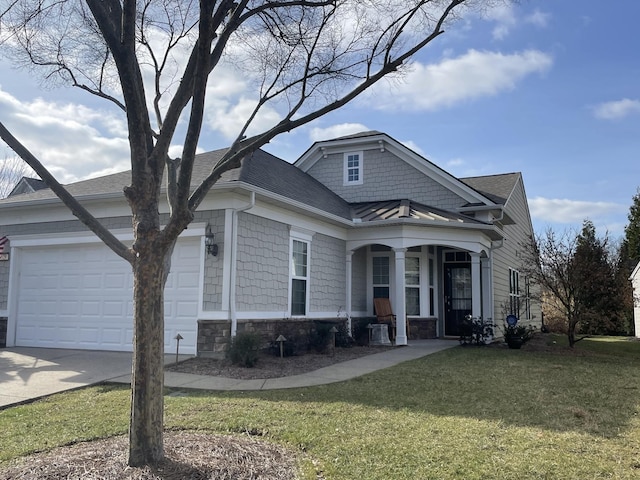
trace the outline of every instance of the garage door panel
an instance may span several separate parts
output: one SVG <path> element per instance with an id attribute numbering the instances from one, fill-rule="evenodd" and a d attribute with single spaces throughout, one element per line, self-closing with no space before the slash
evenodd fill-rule
<path id="1" fill-rule="evenodd" d="M 132 320 L 133 312 L 133 280 L 130 265 L 101 244 L 83 244 L 85 245 L 39 247 L 35 249 L 24 249 L 19 268 L 16 345 L 31 346 L 117 350 L 131 350 L 133 334 Z M 175 351 L 175 336 L 178 332 L 185 339 L 181 341 L 180 351 L 186 353 L 195 353 L 200 269 L 200 239 L 190 238 L 180 240 L 176 246 L 165 293 L 166 346 L 168 351 Z"/>

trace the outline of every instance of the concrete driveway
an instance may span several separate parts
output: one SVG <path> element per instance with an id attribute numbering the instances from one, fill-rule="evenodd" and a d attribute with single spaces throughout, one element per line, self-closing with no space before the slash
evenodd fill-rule
<path id="1" fill-rule="evenodd" d="M 105 381 L 115 377 L 120 377 L 131 373 L 132 354 L 128 352 L 117 352 L 16 347 L 0 349 L 0 408 L 59 392 Z"/>

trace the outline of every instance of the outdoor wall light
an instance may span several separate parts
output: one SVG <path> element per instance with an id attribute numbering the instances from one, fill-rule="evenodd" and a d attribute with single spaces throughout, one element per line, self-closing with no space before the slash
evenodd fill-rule
<path id="1" fill-rule="evenodd" d="M 211 230 L 211 228 L 209 225 L 206 230 L 205 237 L 205 244 L 208 254 L 212 255 L 213 256 L 217 256 L 218 252 L 218 245 L 214 243 L 214 235 Z"/>

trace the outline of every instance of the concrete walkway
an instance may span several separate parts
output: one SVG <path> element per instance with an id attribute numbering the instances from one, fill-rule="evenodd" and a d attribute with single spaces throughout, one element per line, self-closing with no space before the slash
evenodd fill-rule
<path id="1" fill-rule="evenodd" d="M 421 340 L 411 342 L 407 347 L 401 347 L 339 363 L 310 372 L 292 376 L 268 379 L 253 379 L 247 380 L 172 372 L 165 372 L 165 386 L 176 388 L 213 390 L 259 390 L 282 389 L 315 386 L 344 381 L 399 364 L 403 362 L 420 358 L 433 353 L 459 345 L 459 341 L 443 340 Z M 114 382 L 130 383 L 130 374 L 110 380 Z"/>
<path id="2" fill-rule="evenodd" d="M 0 350 L 0 409 L 7 406 L 25 402 L 51 394 L 103 382 L 131 383 L 131 353 L 97 351 L 15 347 Z M 165 386 L 177 388 L 215 390 L 260 390 L 304 387 L 327 384 L 347 380 L 456 346 L 459 342 L 446 340 L 421 340 L 412 342 L 407 346 L 394 349 L 325 367 L 312 372 L 283 378 L 245 380 L 171 372 L 165 372 Z M 175 355 L 166 355 L 165 364 L 175 362 Z M 180 361 L 189 357 L 182 355 Z"/>

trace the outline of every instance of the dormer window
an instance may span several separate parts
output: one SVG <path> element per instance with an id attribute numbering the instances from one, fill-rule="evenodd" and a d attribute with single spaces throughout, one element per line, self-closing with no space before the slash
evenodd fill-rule
<path id="1" fill-rule="evenodd" d="M 363 183 L 363 170 L 362 166 L 363 160 L 363 156 L 362 152 L 349 152 L 344 154 L 344 185 L 359 185 Z"/>

